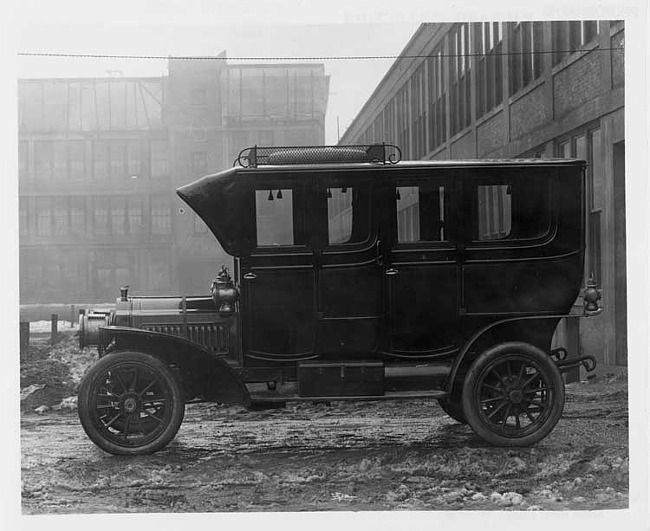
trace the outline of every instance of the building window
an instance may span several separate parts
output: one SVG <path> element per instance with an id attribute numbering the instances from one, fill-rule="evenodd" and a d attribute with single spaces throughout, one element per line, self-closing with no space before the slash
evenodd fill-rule
<path id="1" fill-rule="evenodd" d="M 112 140 L 108 142 L 109 153 L 109 158 L 110 178 L 117 180 L 125 177 L 126 173 L 126 142 L 119 140 Z"/>
<path id="2" fill-rule="evenodd" d="M 379 114 L 373 122 L 373 142 L 380 143 L 385 142 L 384 126 L 384 122 L 382 114 Z"/>
<path id="3" fill-rule="evenodd" d="M 132 268 L 132 264 L 130 258 L 130 253 L 122 250 L 107 250 L 94 252 L 93 266 L 94 274 L 94 288 L 96 292 L 96 296 L 103 298 L 109 297 L 112 292 L 113 294 L 117 286 L 122 286 L 132 282 L 131 272 Z"/>
<path id="4" fill-rule="evenodd" d="M 170 267 L 170 257 L 167 251 L 161 250 L 163 251 L 149 251 L 147 272 L 151 290 L 156 291 L 161 291 L 168 290 L 171 282 Z"/>
<path id="5" fill-rule="evenodd" d="M 593 40 L 598 33 L 597 26 L 597 21 L 571 21 L 569 24 L 569 46 L 571 51 L 576 51 Z"/>
<path id="6" fill-rule="evenodd" d="M 592 273 L 597 283 L 602 284 L 602 258 L 601 237 L 602 227 L 601 214 L 604 197 L 604 175 L 601 133 L 599 128 L 580 131 L 557 143 L 557 156 L 563 158 L 577 158 L 587 161 L 587 191 L 587 215 L 585 220 L 587 229 L 587 248 L 584 274 L 588 278 Z"/>
<path id="7" fill-rule="evenodd" d="M 171 209 L 168 197 L 151 197 L 151 230 L 152 234 L 169 234 L 171 231 Z"/>
<path id="8" fill-rule="evenodd" d="M 412 111 L 412 117 L 411 128 L 413 140 L 413 158 L 420 159 L 424 157 L 427 151 L 426 138 L 426 128 L 427 120 L 426 114 L 424 62 L 415 72 L 411 78 Z"/>
<path id="9" fill-rule="evenodd" d="M 429 108 L 428 113 L 429 127 L 429 151 L 433 150 L 442 144 L 446 141 L 446 97 L 444 75 L 442 49 L 438 48 L 433 54 L 433 56 L 428 58 L 428 76 Z"/>
<path id="10" fill-rule="evenodd" d="M 86 219 L 85 198 L 70 198 L 70 235 L 82 236 L 85 235 L 86 229 Z"/>
<path id="11" fill-rule="evenodd" d="M 395 98 L 392 98 L 382 113 L 384 125 L 385 137 L 387 142 L 394 142 L 396 137 L 395 126 L 395 112 L 396 102 Z"/>
<path id="12" fill-rule="evenodd" d="M 60 141 L 52 142 L 53 160 L 53 178 L 59 181 L 66 180 L 67 176 L 67 146 L 65 142 Z"/>
<path id="13" fill-rule="evenodd" d="M 503 102 L 503 93 L 502 53 L 503 45 L 503 22 L 487 22 L 478 24 L 477 33 L 477 45 L 479 56 L 478 60 L 477 107 L 477 116 L 480 117 Z"/>
<path id="14" fill-rule="evenodd" d="M 69 177 L 75 180 L 79 180 L 83 179 L 85 171 L 84 143 L 81 141 L 73 141 L 68 143 L 68 155 Z"/>
<path id="15" fill-rule="evenodd" d="M 151 173 L 152 177 L 164 177 L 170 175 L 169 150 L 169 144 L 167 140 L 151 140 Z"/>
<path id="16" fill-rule="evenodd" d="M 411 158 L 409 130 L 410 122 L 410 96 L 408 83 L 405 83 L 403 87 L 400 89 L 395 98 L 396 106 L 396 115 L 397 141 L 398 145 L 406 158 Z"/>
<path id="17" fill-rule="evenodd" d="M 128 233 L 133 235 L 142 233 L 142 201 L 140 197 L 131 196 L 127 198 L 128 220 Z"/>
<path id="18" fill-rule="evenodd" d="M 110 198 L 98 197 L 100 198 L 95 198 L 93 208 L 94 230 L 95 235 L 108 235 L 110 232 L 109 220 L 110 204 Z"/>
<path id="19" fill-rule="evenodd" d="M 39 197 L 36 200 L 36 217 L 37 223 L 36 232 L 38 236 L 51 236 L 52 231 L 51 227 L 52 223 L 51 218 L 51 199 Z"/>
<path id="20" fill-rule="evenodd" d="M 512 55 L 510 55 L 510 94 L 513 95 L 536 79 L 540 77 L 542 72 L 542 55 L 543 47 L 542 36 L 543 34 L 541 22 L 515 22 L 511 29 L 511 47 Z"/>
<path id="21" fill-rule="evenodd" d="M 55 236 L 63 236 L 68 234 L 68 206 L 66 198 L 57 198 L 54 203 L 53 214 L 53 232 Z"/>
<path id="22" fill-rule="evenodd" d="M 127 141 L 126 148 L 127 146 L 127 176 L 131 178 L 136 177 L 140 177 L 142 172 L 142 142 L 139 140 Z"/>
<path id="23" fill-rule="evenodd" d="M 34 160 L 35 178 L 41 180 L 51 180 L 64 181 L 68 179 L 79 179 L 83 178 L 84 172 L 84 143 L 81 141 L 36 141 L 34 145 Z M 23 172 L 27 172 L 27 159 L 24 162 Z M 25 144 L 24 153 L 23 157 L 28 157 Z"/>
<path id="24" fill-rule="evenodd" d="M 105 141 L 97 141 L 93 143 L 92 152 L 93 178 L 97 180 L 104 180 L 108 178 L 107 153 L 107 146 Z"/>
<path id="25" fill-rule="evenodd" d="M 553 65 L 557 64 L 570 54 L 579 50 L 584 46 L 592 41 L 598 35 L 598 21 L 554 21 L 551 26 L 553 45 Z"/>
<path id="26" fill-rule="evenodd" d="M 111 199 L 110 218 L 111 216 L 111 233 L 114 235 L 123 235 L 126 231 L 126 198 L 119 197 L 115 197 Z"/>
<path id="27" fill-rule="evenodd" d="M 53 143 L 50 141 L 36 141 L 34 145 L 34 160 L 35 178 L 38 180 L 51 180 L 53 173 Z"/>
<path id="28" fill-rule="evenodd" d="M 449 70 L 450 74 L 450 94 L 451 132 L 452 136 L 469 126 L 471 118 L 470 71 L 470 52 L 471 48 L 469 24 L 465 23 L 456 26 L 449 34 L 450 44 Z"/>

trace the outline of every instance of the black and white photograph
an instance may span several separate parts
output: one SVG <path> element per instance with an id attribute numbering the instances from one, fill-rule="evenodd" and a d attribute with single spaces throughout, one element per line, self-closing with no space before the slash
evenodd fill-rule
<path id="1" fill-rule="evenodd" d="M 8 6 L 5 154 L 8 160 L 4 210 L 7 303 L 3 307 L 7 358 L 5 400 L 10 424 L 2 463 L 8 479 L 3 508 L 6 529 L 176 529 L 180 526 L 291 529 L 472 529 L 498 526 L 505 529 L 648 528 L 648 188 L 648 5 L 644 2 L 506 3 L 340 2 L 318 5 L 298 0 L 237 2 L 116 0 L 110 3 L 29 0 Z"/>

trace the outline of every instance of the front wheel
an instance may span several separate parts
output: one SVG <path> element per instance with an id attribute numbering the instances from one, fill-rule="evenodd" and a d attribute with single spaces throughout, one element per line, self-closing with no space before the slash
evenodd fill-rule
<path id="1" fill-rule="evenodd" d="M 174 438 L 183 420 L 185 408 L 183 396 L 178 382 L 168 365 L 150 354 L 126 351 L 107 355 L 100 359 L 86 374 L 80 385 L 78 403 L 78 410 L 81 424 L 90 439 L 102 449 L 112 454 L 123 455 L 138 455 L 149 454 L 161 449 Z"/>
<path id="2" fill-rule="evenodd" d="M 470 367 L 463 386 L 463 410 L 468 423 L 477 434 L 490 443 L 497 446 L 529 446 L 538 442 L 551 432 L 562 414 L 565 397 L 564 384 L 561 374 L 552 359 L 541 350 L 527 343 L 513 342 L 498 345 L 481 354 Z"/>

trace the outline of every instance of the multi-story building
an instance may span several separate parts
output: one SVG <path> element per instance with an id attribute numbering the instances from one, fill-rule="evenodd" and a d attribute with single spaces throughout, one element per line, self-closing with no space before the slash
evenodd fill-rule
<path id="1" fill-rule="evenodd" d="M 536 157 L 575 157 L 587 160 L 587 246 L 585 274 L 592 274 L 603 290 L 605 312 L 597 318 L 581 321 L 580 330 L 573 330 L 574 319 L 558 328 L 560 341 L 571 341 L 580 335 L 580 348 L 587 353 L 596 354 L 602 363 L 625 364 L 627 355 L 626 336 L 624 69 L 624 23 L 615 21 L 583 21 L 523 22 L 422 24 L 342 137 L 341 144 L 384 142 L 398 144 L 405 159 L 442 159 Z"/>
<path id="2" fill-rule="evenodd" d="M 223 54 L 211 60 L 169 60 L 167 75 L 158 78 L 34 79 L 19 81 L 19 145 L 20 273 L 21 303 L 62 303 L 111 301 L 120 285 L 130 284 L 133 293 L 163 294 L 181 291 L 185 293 L 206 293 L 219 265 L 230 261 L 203 224 L 175 195 L 175 188 L 198 177 L 230 167 L 240 149 L 252 144 L 323 144 L 329 78 L 320 64 L 230 65 Z"/>

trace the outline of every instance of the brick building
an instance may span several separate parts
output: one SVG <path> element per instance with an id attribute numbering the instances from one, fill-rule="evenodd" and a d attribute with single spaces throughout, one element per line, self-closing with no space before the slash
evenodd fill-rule
<path id="1" fill-rule="evenodd" d="M 580 331 L 565 323 L 558 330 L 558 341 L 571 342 L 579 337 L 581 349 L 610 364 L 625 364 L 627 358 L 626 335 L 624 68 L 624 23 L 615 21 L 535 22 L 425 24 L 421 25 L 342 137 L 341 144 L 392 142 L 401 147 L 404 159 L 444 159 L 524 157 L 577 157 L 588 161 L 586 274 L 593 273 L 603 290 L 605 312 L 600 316 L 580 323 Z"/>
<path id="2" fill-rule="evenodd" d="M 210 282 L 220 264 L 230 262 L 203 224 L 175 195 L 175 188 L 200 176 L 230 167 L 239 150 L 251 144 L 323 144 L 329 78 L 320 64 L 230 65 L 223 54 L 213 60 L 169 60 L 167 75 L 157 78 L 39 79 L 19 80 L 19 177 L 20 283 L 21 303 L 65 303 L 113 301 L 120 285 L 129 284 L 134 294 L 207 293 Z"/>

